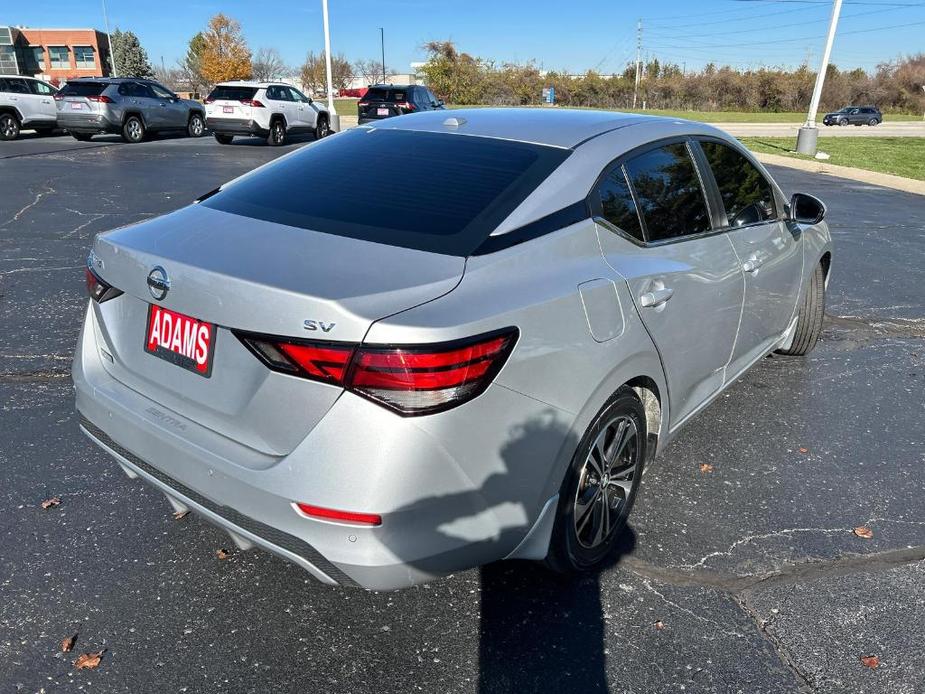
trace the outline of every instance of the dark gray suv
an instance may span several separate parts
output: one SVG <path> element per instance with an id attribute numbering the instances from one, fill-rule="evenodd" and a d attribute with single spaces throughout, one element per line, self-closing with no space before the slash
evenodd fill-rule
<path id="1" fill-rule="evenodd" d="M 831 113 L 827 113 L 823 119 L 823 124 L 827 126 L 833 125 L 846 126 L 850 124 L 858 126 L 865 125 L 875 126 L 882 122 L 883 118 L 881 112 L 875 107 L 868 106 L 862 107 L 854 107 L 850 106 Z"/>
<path id="2" fill-rule="evenodd" d="M 181 98 L 154 80 L 130 78 L 79 78 L 68 82 L 55 96 L 58 127 L 66 129 L 78 140 L 87 141 L 95 134 L 112 133 L 120 134 L 125 141 L 131 143 L 141 142 L 148 133 L 163 131 L 185 131 L 190 137 L 199 137 L 205 133 L 205 108 L 198 102 Z"/>

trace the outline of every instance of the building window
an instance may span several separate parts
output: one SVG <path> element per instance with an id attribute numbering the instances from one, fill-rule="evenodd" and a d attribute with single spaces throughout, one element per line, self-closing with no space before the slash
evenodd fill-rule
<path id="1" fill-rule="evenodd" d="M 77 68 L 90 69 L 95 68 L 94 49 L 90 46 L 75 46 L 74 51 Z"/>
<path id="2" fill-rule="evenodd" d="M 0 45 L 0 74 L 13 75 L 18 74 L 18 67 L 15 52 L 13 46 L 4 45 Z"/>
<path id="3" fill-rule="evenodd" d="M 70 67 L 69 54 L 68 46 L 49 46 L 48 49 L 52 69 L 66 69 Z"/>

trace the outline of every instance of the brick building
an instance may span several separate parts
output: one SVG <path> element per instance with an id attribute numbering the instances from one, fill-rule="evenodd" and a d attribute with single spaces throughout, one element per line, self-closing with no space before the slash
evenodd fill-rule
<path id="1" fill-rule="evenodd" d="M 58 83 L 77 77 L 88 77 L 108 76 L 111 72 L 110 68 L 108 39 L 106 33 L 92 29 L 38 29 L 19 27 L 0 27 L 0 74 L 16 74 L 34 76 L 53 83 Z"/>

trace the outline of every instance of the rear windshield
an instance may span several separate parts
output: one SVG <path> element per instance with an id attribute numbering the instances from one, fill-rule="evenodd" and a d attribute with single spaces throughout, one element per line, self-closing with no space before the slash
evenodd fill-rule
<path id="1" fill-rule="evenodd" d="M 66 96 L 95 96 L 101 94 L 107 86 L 107 83 L 78 81 L 66 83 L 59 92 L 59 95 Z"/>
<path id="2" fill-rule="evenodd" d="M 208 98 L 214 100 L 228 100 L 239 101 L 251 99 L 255 96 L 258 88 L 238 86 L 220 86 L 214 88 Z"/>
<path id="3" fill-rule="evenodd" d="M 359 239 L 437 253 L 460 256 L 470 256 L 490 234 L 569 154 L 570 150 L 513 141 L 439 133 L 360 128 L 319 141 L 248 176 L 200 203 L 208 207 L 244 216 Z"/>
<path id="4" fill-rule="evenodd" d="M 405 89 L 370 88 L 364 96 L 364 100 L 395 102 L 404 102 L 408 100 L 410 90 Z"/>

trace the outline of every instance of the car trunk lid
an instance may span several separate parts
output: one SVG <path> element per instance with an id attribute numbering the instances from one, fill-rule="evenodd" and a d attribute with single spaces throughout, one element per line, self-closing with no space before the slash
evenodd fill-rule
<path id="1" fill-rule="evenodd" d="M 360 343 L 373 321 L 433 299 L 454 289 L 464 273 L 465 259 L 337 236 L 249 218 L 196 205 L 155 220 L 98 236 L 93 249 L 94 268 L 103 279 L 126 294 L 96 306 L 100 344 L 107 352 L 102 364 L 113 377 L 162 406 L 263 453 L 282 456 L 291 451 L 321 419 L 343 391 L 340 387 L 271 372 L 235 336 L 231 330 L 279 336 Z M 145 351 L 148 315 L 151 303 L 215 325 L 213 360 L 209 377 L 189 371 Z M 154 300 L 146 279 L 155 267 L 163 268 L 171 284 L 161 301 Z"/>

